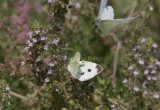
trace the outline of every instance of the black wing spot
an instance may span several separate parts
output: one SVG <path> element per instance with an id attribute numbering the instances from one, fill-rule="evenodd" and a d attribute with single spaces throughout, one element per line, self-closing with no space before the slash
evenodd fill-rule
<path id="1" fill-rule="evenodd" d="M 97 70 L 97 73 L 99 73 L 103 71 L 103 67 L 99 65 L 96 66 Z"/>
<path id="2" fill-rule="evenodd" d="M 88 72 L 91 72 L 91 69 L 88 69 Z"/>
<path id="3" fill-rule="evenodd" d="M 84 75 L 84 71 L 83 73 L 80 74 L 83 75 Z"/>

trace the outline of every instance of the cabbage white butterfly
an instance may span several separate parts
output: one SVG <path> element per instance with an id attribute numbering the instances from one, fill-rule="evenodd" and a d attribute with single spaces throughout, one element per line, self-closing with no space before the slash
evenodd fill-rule
<path id="1" fill-rule="evenodd" d="M 79 52 L 77 52 L 73 55 L 75 56 L 71 58 L 68 66 L 68 70 L 74 78 L 79 80 L 80 81 L 85 81 L 90 79 L 97 75 L 101 72 L 103 71 L 103 67 L 100 65 L 92 62 L 86 61 L 80 61 L 80 58 L 81 56 Z"/>
<path id="2" fill-rule="evenodd" d="M 130 22 L 139 16 L 139 15 L 135 17 L 126 18 L 122 19 L 114 19 L 114 11 L 112 7 L 111 6 L 107 6 L 106 8 L 106 5 L 108 0 L 102 0 L 101 3 L 98 17 L 94 20 L 95 22 L 95 23 L 105 36 L 106 35 L 109 33 L 110 29 L 111 30 L 115 27 L 121 24 L 128 23 Z"/>

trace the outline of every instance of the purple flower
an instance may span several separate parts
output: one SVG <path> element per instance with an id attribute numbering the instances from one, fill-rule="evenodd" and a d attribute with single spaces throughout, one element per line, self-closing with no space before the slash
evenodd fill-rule
<path id="1" fill-rule="evenodd" d="M 46 83 L 50 81 L 49 80 L 47 77 L 45 80 Z"/>
<path id="2" fill-rule="evenodd" d="M 140 41 L 143 43 L 147 40 L 144 38 Z"/>
<path id="3" fill-rule="evenodd" d="M 146 90 L 142 93 L 145 95 L 148 93 Z"/>
<path id="4" fill-rule="evenodd" d="M 48 74 L 52 74 L 52 70 L 50 69 L 49 68 Z"/>
<path id="5" fill-rule="evenodd" d="M 75 5 L 76 8 L 80 8 L 81 6 L 81 4 L 77 2 Z"/>
<path id="6" fill-rule="evenodd" d="M 138 54 L 135 54 L 134 57 L 137 58 L 138 56 Z"/>
<path id="7" fill-rule="evenodd" d="M 135 86 L 137 87 L 134 87 L 134 89 L 137 93 L 139 91 L 139 87 Z"/>
<path id="8" fill-rule="evenodd" d="M 33 44 L 31 41 L 28 46 L 30 47 L 34 45 Z"/>
<path id="9" fill-rule="evenodd" d="M 54 11 L 51 15 L 51 17 L 54 17 Z"/>
<path id="10" fill-rule="evenodd" d="M 125 79 L 124 78 L 123 83 L 127 83 L 128 81 L 129 80 Z"/>
<path id="11" fill-rule="evenodd" d="M 45 39 L 44 35 L 43 37 L 42 35 L 41 40 L 44 41 Z"/>
<path id="12" fill-rule="evenodd" d="M 28 32 L 29 39 L 30 38 L 32 38 L 32 32 Z"/>
<path id="13" fill-rule="evenodd" d="M 40 31 L 39 30 L 35 30 L 35 33 L 38 34 L 39 34 Z"/>
<path id="14" fill-rule="evenodd" d="M 54 65 L 52 62 L 50 64 L 49 62 L 49 66 L 53 67 Z"/>
<path id="15" fill-rule="evenodd" d="M 147 81 L 144 81 L 142 85 L 143 88 L 146 88 Z"/>
<path id="16" fill-rule="evenodd" d="M 57 45 L 58 41 L 59 40 L 53 40 L 53 44 Z"/>
<path id="17" fill-rule="evenodd" d="M 144 75 L 147 75 L 149 72 L 147 69 L 144 71 Z"/>
<path id="18" fill-rule="evenodd" d="M 133 70 L 133 65 L 132 65 L 127 69 L 129 70 Z"/>
<path id="19" fill-rule="evenodd" d="M 156 70 L 152 70 L 151 73 L 151 74 L 155 74 L 156 72 Z"/>
<path id="20" fill-rule="evenodd" d="M 10 89 L 8 85 L 6 85 L 6 91 L 9 91 Z"/>
<path id="21" fill-rule="evenodd" d="M 134 46 L 135 47 L 131 50 L 135 51 L 138 50 L 140 46 L 138 45 Z"/>
<path id="22" fill-rule="evenodd" d="M 26 62 L 21 62 L 21 66 L 23 66 L 25 63 Z"/>
<path id="23" fill-rule="evenodd" d="M 160 61 L 159 61 L 156 59 L 155 58 L 156 65 L 160 66 Z"/>
<path id="24" fill-rule="evenodd" d="M 8 97 L 10 100 L 11 97 L 8 93 Z"/>
<path id="25" fill-rule="evenodd" d="M 30 43 L 30 40 L 26 41 L 29 43 Z"/>
<path id="26" fill-rule="evenodd" d="M 155 9 L 153 8 L 155 7 L 151 6 L 149 7 L 150 11 L 153 11 Z"/>
<path id="27" fill-rule="evenodd" d="M 150 63 L 148 66 L 148 68 L 153 68 L 153 65 Z"/>
<path id="28" fill-rule="evenodd" d="M 48 3 L 52 3 L 52 0 L 48 0 Z"/>
<path id="29" fill-rule="evenodd" d="M 152 79 L 153 80 L 157 81 L 157 77 L 155 76 L 153 76 Z"/>
<path id="30" fill-rule="evenodd" d="M 9 103 L 8 101 L 8 105 L 11 105 L 10 101 Z"/>
<path id="31" fill-rule="evenodd" d="M 156 54 L 157 52 L 156 48 L 155 50 L 154 48 L 153 53 Z"/>
<path id="32" fill-rule="evenodd" d="M 28 50 L 30 48 L 26 46 L 24 49 L 24 50 Z"/>
<path id="33" fill-rule="evenodd" d="M 158 48 L 158 45 L 155 43 L 153 43 L 152 46 L 154 48 Z"/>
<path id="34" fill-rule="evenodd" d="M 48 50 L 48 46 L 46 44 L 44 47 L 45 50 Z"/>
<path id="35" fill-rule="evenodd" d="M 148 76 L 147 79 L 150 80 L 151 80 L 151 76 Z"/>
<path id="36" fill-rule="evenodd" d="M 32 39 L 33 43 L 37 42 L 37 40 L 38 39 L 34 38 Z"/>
<path id="37" fill-rule="evenodd" d="M 113 105 L 111 105 L 112 108 L 116 108 L 115 107 L 114 103 Z"/>
<path id="38" fill-rule="evenodd" d="M 158 99 L 159 98 L 159 94 L 155 93 L 154 96 L 154 98 Z"/>
<path id="39" fill-rule="evenodd" d="M 144 65 L 144 61 L 141 59 L 138 61 L 140 65 Z"/>
<path id="40" fill-rule="evenodd" d="M 56 89 L 57 92 L 59 92 L 59 89 Z"/>
<path id="41" fill-rule="evenodd" d="M 29 52 L 29 55 L 33 54 L 31 53 L 33 52 Z"/>
<path id="42" fill-rule="evenodd" d="M 134 72 L 133 70 L 133 73 L 136 77 L 139 73 L 136 69 Z"/>

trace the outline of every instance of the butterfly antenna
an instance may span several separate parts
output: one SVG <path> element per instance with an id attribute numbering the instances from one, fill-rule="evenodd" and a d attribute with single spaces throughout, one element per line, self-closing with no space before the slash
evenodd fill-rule
<path id="1" fill-rule="evenodd" d="M 95 24 L 92 26 L 92 30 L 94 28 Z"/>
<path id="2" fill-rule="evenodd" d="M 93 21 L 95 20 L 88 22 L 90 23 L 95 22 Z"/>
<path id="3" fill-rule="evenodd" d="M 100 28 L 98 26 L 96 30 Z"/>

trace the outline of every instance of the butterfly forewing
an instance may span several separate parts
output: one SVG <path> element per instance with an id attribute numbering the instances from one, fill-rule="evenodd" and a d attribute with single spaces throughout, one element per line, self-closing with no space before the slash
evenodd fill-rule
<path id="1" fill-rule="evenodd" d="M 81 56 L 79 52 L 78 52 L 73 55 L 75 56 L 70 59 L 70 62 L 68 66 L 68 70 L 72 75 L 72 76 L 77 79 L 81 76 L 78 74 L 79 63 L 80 59 Z"/>
<path id="2" fill-rule="evenodd" d="M 99 11 L 99 13 L 98 17 L 101 17 L 106 6 L 108 0 L 102 0 L 101 3 Z"/>

